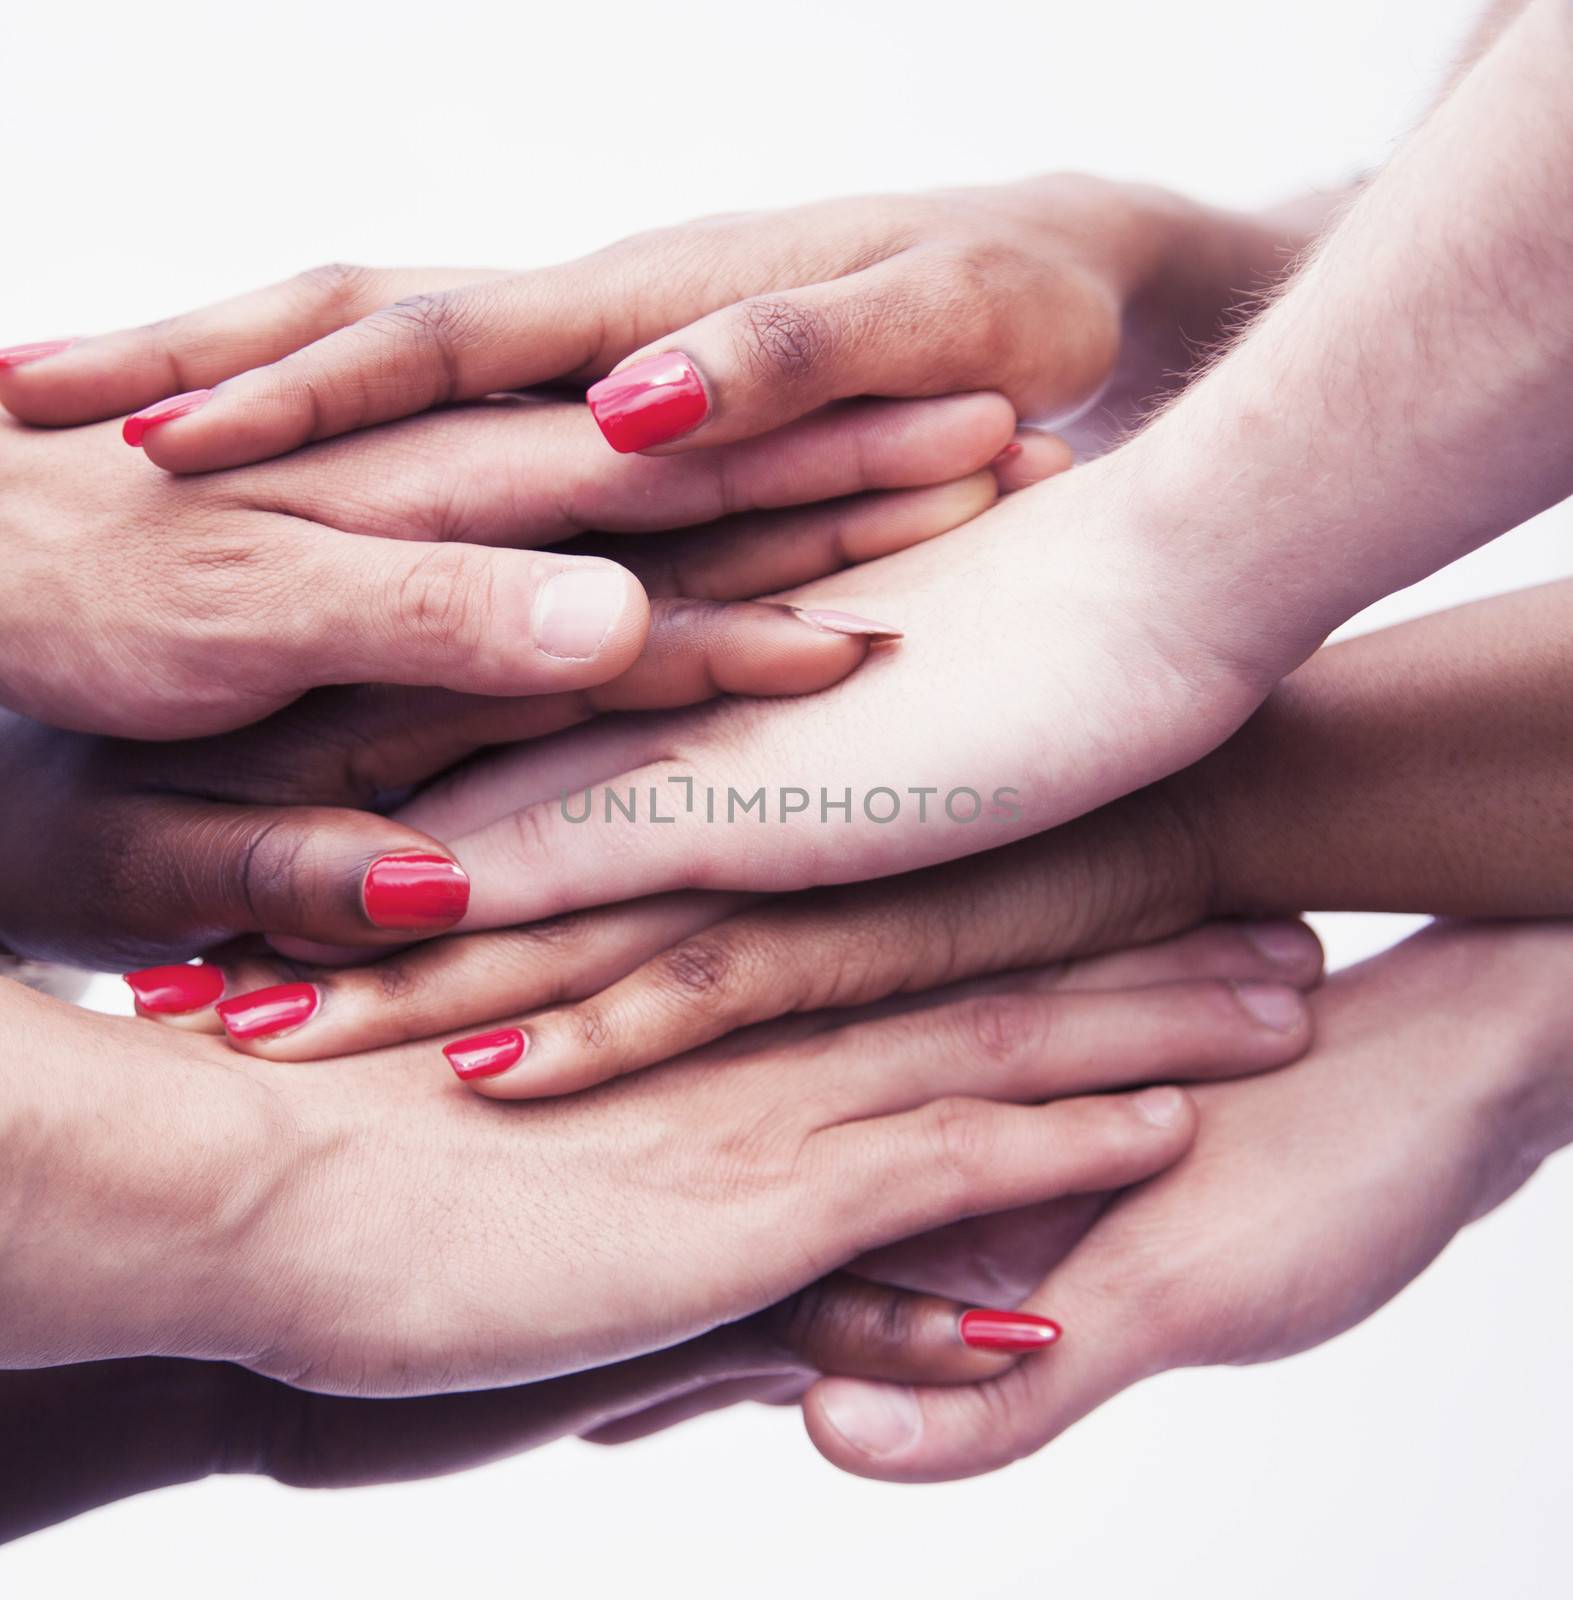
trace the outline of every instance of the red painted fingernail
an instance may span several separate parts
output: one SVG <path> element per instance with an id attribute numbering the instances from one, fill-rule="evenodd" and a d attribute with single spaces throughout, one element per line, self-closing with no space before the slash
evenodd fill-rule
<path id="1" fill-rule="evenodd" d="M 1024 446 L 1020 440 L 1014 440 L 1008 444 L 991 460 L 990 465 L 998 465 L 1013 459 L 1022 453 Z"/>
<path id="2" fill-rule="evenodd" d="M 958 1329 L 963 1342 L 973 1349 L 1016 1352 L 1030 1351 L 1046 1347 L 1058 1341 L 1064 1330 L 1052 1320 L 1021 1312 L 986 1309 L 969 1309 L 959 1317 Z"/>
<path id="3" fill-rule="evenodd" d="M 0 349 L 0 369 L 10 369 L 30 364 L 61 353 L 70 348 L 78 341 L 73 338 L 21 344 Z"/>
<path id="4" fill-rule="evenodd" d="M 844 635 L 866 637 L 879 641 L 895 640 L 904 637 L 901 629 L 837 610 L 793 608 L 797 615 L 809 625 L 821 630 Z"/>
<path id="5" fill-rule="evenodd" d="M 229 1037 L 243 1040 L 269 1036 L 304 1025 L 320 1006 L 320 993 L 315 985 L 307 983 L 291 983 L 263 989 L 220 1003 L 216 1010 Z"/>
<path id="6" fill-rule="evenodd" d="M 442 1048 L 444 1053 L 460 1080 L 495 1076 L 507 1070 L 524 1057 L 528 1047 L 527 1036 L 518 1028 L 505 1028 L 456 1040 Z"/>
<path id="7" fill-rule="evenodd" d="M 635 452 L 671 441 L 704 422 L 709 410 L 709 398 L 696 366 L 683 352 L 673 351 L 650 356 L 594 384 L 585 395 L 590 409 L 607 442 L 619 453 Z"/>
<path id="8" fill-rule="evenodd" d="M 149 428 L 189 414 L 203 406 L 211 396 L 212 390 L 202 389 L 170 397 L 132 415 L 125 420 L 122 432 L 124 441 L 131 446 L 139 446 Z"/>
<path id="9" fill-rule="evenodd" d="M 385 856 L 371 863 L 363 882 L 363 905 L 368 920 L 376 927 L 409 931 L 426 931 L 451 927 L 462 919 L 470 899 L 470 882 L 462 867 L 448 858 L 432 854 L 410 853 Z"/>
<path id="10" fill-rule="evenodd" d="M 185 1014 L 206 1008 L 219 1000 L 226 987 L 222 969 L 204 962 L 193 965 L 182 964 L 152 967 L 125 975 L 124 980 L 132 990 L 138 1010 L 159 1015 Z"/>

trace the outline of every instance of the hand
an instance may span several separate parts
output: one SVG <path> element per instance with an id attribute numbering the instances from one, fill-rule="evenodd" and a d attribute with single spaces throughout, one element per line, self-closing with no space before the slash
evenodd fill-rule
<path id="1" fill-rule="evenodd" d="M 1227 736 L 1269 691 L 1274 673 L 1231 655 L 1228 617 L 1196 573 L 1178 571 L 1122 518 L 1118 456 L 1015 495 L 955 534 L 871 563 L 837 579 L 837 596 L 904 629 L 902 645 L 815 700 L 759 707 L 740 701 L 571 735 L 543 752 L 500 752 L 422 793 L 399 818 L 445 841 L 477 882 L 465 928 L 504 926 L 672 889 L 775 891 L 881 876 L 996 847 L 1079 814 L 1196 759 Z M 828 586 L 813 583 L 785 596 L 797 606 L 829 603 Z"/>
<path id="2" fill-rule="evenodd" d="M 1157 1007 L 1146 993 L 1077 992 L 1058 974 L 1024 973 L 906 1015 L 801 1018 L 573 1099 L 504 1107 L 459 1091 L 428 1044 L 334 1060 L 327 1068 L 247 1061 L 207 1038 L 78 1013 L 20 990 L 3 996 L 7 1036 L 34 1071 L 17 1075 L 7 1106 L 0 1288 L 9 1307 L 0 1358 L 13 1367 L 141 1352 L 229 1360 L 309 1389 L 374 1396 L 493 1386 L 555 1375 L 657 1349 L 769 1305 L 871 1248 L 968 1216 L 1127 1185 L 1176 1159 L 1194 1132 L 1188 1098 L 1172 1087 L 1133 1095 L 1106 1091 L 1151 1082 L 1159 1059 L 1180 1079 L 1255 1070 L 1293 1057 L 1306 1032 L 1267 1030 L 1218 983 L 1171 985 Z M 1141 983 L 1163 981 L 1148 962 Z"/>
<path id="3" fill-rule="evenodd" d="M 132 429 L 154 461 L 179 472 L 234 465 L 441 403 L 561 379 L 583 382 L 620 370 L 592 399 L 615 448 L 653 447 L 687 427 L 678 447 L 719 444 L 765 432 L 832 400 L 859 395 L 921 396 L 981 388 L 1002 390 L 1025 416 L 1064 417 L 1112 386 L 1129 401 L 1148 399 L 1219 335 L 1232 304 L 1277 275 L 1303 236 L 1272 221 L 1217 212 L 1164 192 L 1070 174 L 996 187 L 831 201 L 782 213 L 713 218 L 629 239 L 578 262 L 518 275 L 323 268 L 276 287 L 138 331 L 0 352 L 0 400 L 22 419 L 56 425 L 120 414 L 185 389 L 177 404 L 155 408 Z M 653 353 L 681 351 L 698 366 L 684 399 L 662 419 L 634 369 Z"/>
<path id="4" fill-rule="evenodd" d="M 365 681 L 425 685 L 492 695 L 557 692 L 600 684 L 631 667 L 648 632 L 648 602 L 631 573 L 604 560 L 478 546 L 555 544 L 589 528 L 620 535 L 726 520 L 706 536 L 686 535 L 677 572 L 724 589 L 743 581 L 764 591 L 951 526 L 990 503 L 996 487 L 983 467 L 1011 436 L 1012 414 L 998 397 L 972 396 L 915 404 L 880 403 L 809 421 L 789 435 L 693 462 L 618 462 L 605 451 L 584 407 L 513 400 L 423 419 L 246 471 L 182 485 L 150 471 L 99 427 L 46 435 L 0 426 L 0 704 L 61 727 L 155 739 L 211 733 L 255 721 L 315 685 Z M 779 512 L 809 502 L 896 488 L 921 491 L 861 498 L 786 521 Z M 737 554 L 756 530 L 771 540 L 758 561 Z M 772 511 L 762 530 L 744 513 Z M 847 555 L 836 542 L 848 520 Z"/>
<path id="5" fill-rule="evenodd" d="M 214 1474 L 258 1474 L 295 1487 L 328 1488 L 412 1480 L 465 1470 L 575 1434 L 616 1432 L 629 1417 L 643 1430 L 671 1423 L 698 1395 L 707 1404 L 794 1399 L 822 1372 L 869 1373 L 923 1382 L 972 1381 L 1008 1370 L 1017 1356 L 964 1343 L 970 1321 L 956 1304 L 847 1280 L 827 1280 L 756 1316 L 649 1356 L 523 1387 L 392 1401 L 371 1401 L 302 1391 L 226 1363 L 144 1358 L 0 1373 L 0 1426 L 13 1446 L 0 1461 L 0 1543 L 112 1501 Z"/>
<path id="6" fill-rule="evenodd" d="M 376 813 L 379 805 L 485 745 L 551 734 L 597 714 L 692 702 L 718 693 L 801 694 L 832 682 L 864 661 L 876 638 L 817 625 L 790 608 L 758 604 L 655 600 L 645 650 L 624 674 L 593 689 L 516 699 L 456 695 L 443 690 L 368 688 L 318 690 L 252 728 L 201 740 L 153 745 L 66 733 L 0 711 L 0 837 L 8 842 L 0 886 L 0 945 L 30 957 L 113 969 L 181 961 L 239 934 L 260 933 L 345 945 L 399 944 L 457 923 L 469 899 L 469 879 L 438 841 Z M 175 965 L 131 974 L 132 987 L 148 1006 L 184 1014 L 219 999 L 223 986 L 212 971 Z"/>
<path id="7" fill-rule="evenodd" d="M 1385 955 L 1332 979 L 1314 1000 L 1317 1047 L 1292 1071 L 1196 1090 L 1201 1130 L 1192 1152 L 1173 1169 L 1115 1201 L 1023 1307 L 1051 1305 L 1068 1332 L 1051 1365 L 1033 1365 L 964 1394 L 829 1380 L 812 1391 L 805 1406 L 811 1435 L 830 1460 L 861 1475 L 905 1481 L 947 1479 L 987 1471 L 1040 1448 L 1104 1401 L 1143 1377 L 1178 1366 L 1267 1361 L 1318 1345 L 1368 1316 L 1427 1266 L 1458 1230 L 1511 1195 L 1549 1152 L 1573 1139 L 1573 1083 L 1566 973 L 1573 932 L 1567 923 L 1434 928 Z"/>

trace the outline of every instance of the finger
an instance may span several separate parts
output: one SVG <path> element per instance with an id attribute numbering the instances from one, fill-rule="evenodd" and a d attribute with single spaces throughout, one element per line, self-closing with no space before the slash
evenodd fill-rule
<path id="1" fill-rule="evenodd" d="M 316 602 L 296 607 L 271 640 L 284 685 L 297 693 L 323 683 L 377 682 L 437 686 L 471 693 L 505 695 L 557 692 L 607 681 L 630 668 L 644 645 L 649 623 L 648 601 L 632 576 L 609 562 L 456 544 L 410 544 L 398 541 L 325 535 L 320 532 L 281 548 L 281 559 L 291 562 L 296 593 Z"/>
<path id="2" fill-rule="evenodd" d="M 637 306 L 617 288 L 606 256 L 403 297 L 305 346 L 228 381 L 198 410 L 147 432 L 143 442 L 151 458 L 171 472 L 207 471 L 284 454 L 308 442 L 383 423 L 451 402 L 542 384 L 584 370 L 601 370 L 631 345 Z"/>
<path id="3" fill-rule="evenodd" d="M 1258 923 L 1221 921 L 1201 925 L 1178 937 L 1074 961 L 1063 966 L 1057 986 L 1070 991 L 1127 990 L 1153 984 L 1215 978 L 1241 983 L 1286 984 L 1302 990 L 1313 988 L 1323 976 L 1323 949 L 1315 932 L 1303 922 L 1275 921 Z"/>
<path id="4" fill-rule="evenodd" d="M 309 983 L 316 992 L 310 1015 L 290 1031 L 230 1041 L 246 1053 L 277 1060 L 314 1060 L 421 1039 L 516 1016 L 519 1012 L 595 991 L 674 939 L 725 915 L 738 901 L 732 897 L 692 894 L 661 897 L 496 933 L 438 939 L 403 950 L 365 966 L 322 969 L 283 959 L 223 965 L 227 991 L 231 997 L 290 983 Z"/>
<path id="5" fill-rule="evenodd" d="M 1203 1081 L 1264 1071 L 1296 1059 L 1310 1044 L 1311 1023 L 1304 997 L 1287 985 L 1210 982 L 1171 983 L 1119 993 L 1036 993 L 1024 988 L 829 1031 L 795 1046 L 795 1069 L 806 1097 L 828 1121 L 915 1109 L 940 1096 L 957 1093 L 1028 1102 L 1138 1085 L 1156 1080 Z M 528 1076 L 528 1053 L 503 1076 L 476 1080 L 471 1086 L 504 1098 L 507 1079 Z"/>
<path id="6" fill-rule="evenodd" d="M 1096 1193 L 1127 1186 L 1171 1165 L 1189 1148 L 1197 1132 L 1195 1103 L 1181 1089 L 1165 1086 L 1128 1094 L 1063 1100 L 1039 1108 L 948 1095 L 919 1109 L 822 1130 L 810 1141 L 805 1159 L 826 1177 L 823 1192 L 810 1185 L 807 1205 L 823 1214 L 814 1219 L 842 1247 L 846 1261 L 881 1246 L 973 1216 L 1032 1205 L 1070 1194 Z"/>
<path id="7" fill-rule="evenodd" d="M 1174 1362 L 1161 1351 L 1161 1338 L 1134 1307 L 1125 1307 L 1106 1289 L 1075 1279 L 1075 1254 L 1046 1280 L 1022 1309 L 1039 1311 L 1052 1302 L 1065 1334 L 1050 1361 L 1021 1363 L 1000 1377 L 968 1388 L 882 1384 L 835 1378 L 816 1384 L 803 1401 L 805 1421 L 815 1446 L 833 1463 L 856 1475 L 901 1482 L 944 1481 L 994 1470 L 1035 1452 L 1127 1386 Z"/>
<path id="8" fill-rule="evenodd" d="M 754 296 L 711 314 L 627 358 L 588 391 L 587 400 L 610 446 L 620 453 L 719 445 L 767 433 L 831 402 L 855 396 L 915 397 L 1003 387 L 1009 396 L 1011 374 L 1028 375 L 1031 329 L 1016 329 L 1009 348 L 991 300 L 974 289 L 960 288 L 951 258 L 936 252 L 911 251 L 828 282 Z"/>
<path id="9" fill-rule="evenodd" d="M 729 1380 L 662 1403 L 584 1435 L 593 1444 L 628 1443 L 745 1400 L 778 1403 L 799 1397 L 815 1373 L 855 1375 L 884 1381 L 943 1385 L 974 1383 L 999 1376 L 1021 1360 L 1052 1348 L 1061 1331 L 1053 1319 L 1005 1310 L 969 1306 L 941 1297 L 911 1293 L 835 1274 L 764 1313 L 758 1319 L 810 1371 L 801 1377 Z"/>
<path id="10" fill-rule="evenodd" d="M 990 464 L 1001 495 L 1012 493 L 1070 469 L 1074 464 L 1074 455 L 1069 445 L 1059 436 L 1031 427 L 1020 427 L 1015 437 Z"/>
<path id="11" fill-rule="evenodd" d="M 983 469 L 1010 438 L 1015 414 L 998 394 L 969 394 L 919 402 L 861 401 L 809 418 L 774 437 L 694 460 L 619 459 L 607 452 L 585 407 L 510 396 L 314 448 L 288 461 L 255 466 L 233 480 L 251 505 L 378 537 L 540 547 L 587 532 L 622 534 L 682 529 L 742 513 L 801 506 L 863 493 L 943 484 Z"/>
<path id="12" fill-rule="evenodd" d="M 747 1026 L 787 1014 L 863 1005 L 900 992 L 927 991 L 990 966 L 1007 969 L 1058 955 L 1047 923 L 1015 916 L 986 929 L 992 898 L 986 890 L 963 897 L 951 895 L 955 875 L 945 872 L 927 892 L 874 886 L 776 901 L 741 913 L 661 953 L 609 989 L 567 1011 L 545 1013 L 529 1020 L 526 1053 L 515 1068 L 491 1082 L 486 1091 L 507 1098 L 567 1093 L 649 1066 Z M 1209 926 L 1180 938 L 1066 966 L 1057 980 L 1067 990 L 1129 989 L 1187 979 L 1223 978 L 1243 985 L 1232 992 L 1281 1015 L 1292 1037 L 1304 1023 L 1303 1007 L 1277 993 L 1285 984 L 1311 984 L 1320 972 L 1320 947 L 1312 933 L 1299 924 Z M 985 861 L 978 877 L 1013 865 Z M 1233 1029 L 1242 1020 L 1228 1007 L 1220 1013 Z"/>
<path id="13" fill-rule="evenodd" d="M 245 807 L 150 795 L 124 804 L 116 814 L 115 835 L 93 859 L 92 893 L 119 907 L 124 950 L 166 965 L 242 932 L 278 932 L 359 945 L 404 943 L 414 934 L 441 932 L 460 921 L 469 899 L 469 880 L 444 846 L 406 826 L 369 813 L 326 807 Z M 181 969 L 179 974 L 142 979 L 138 1000 L 150 1014 L 183 1014 L 203 1006 L 183 1002 L 212 988 L 213 974 L 200 968 Z"/>
<path id="14" fill-rule="evenodd" d="M 634 573 L 649 594 L 715 599 L 748 598 L 791 588 L 918 544 L 962 525 L 992 506 L 998 494 L 994 473 L 983 469 L 953 482 L 915 490 L 879 492 L 784 512 L 743 514 L 688 532 L 669 533 L 654 540 L 642 536 L 576 541 L 573 553 L 601 555 L 617 561 Z"/>
<path id="15" fill-rule="evenodd" d="M 123 414 L 173 395 L 206 389 L 236 374 L 277 359 L 378 308 L 412 294 L 448 290 L 494 276 L 480 269 L 414 269 L 394 271 L 332 264 L 300 274 L 295 278 L 154 324 L 100 336 L 48 343 L 61 347 L 27 359 L 42 346 L 20 346 L 25 358 L 8 361 L 0 351 L 0 403 L 22 420 L 37 425 L 75 425 Z"/>

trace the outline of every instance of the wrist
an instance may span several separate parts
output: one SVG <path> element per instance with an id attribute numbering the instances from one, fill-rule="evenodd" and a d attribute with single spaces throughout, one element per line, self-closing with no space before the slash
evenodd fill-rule
<path id="1" fill-rule="evenodd" d="M 0 1026 L 14 1059 L 0 1119 L 0 1297 L 9 1309 L 0 1342 L 0 1364 L 22 1366 L 151 1354 L 232 1359 L 248 1348 L 265 1278 L 260 1250 L 270 1205 L 286 1170 L 291 1137 L 282 1109 L 261 1082 L 211 1059 L 203 1041 L 173 1040 L 143 1025 L 92 1016 L 7 985 L 0 995 Z"/>

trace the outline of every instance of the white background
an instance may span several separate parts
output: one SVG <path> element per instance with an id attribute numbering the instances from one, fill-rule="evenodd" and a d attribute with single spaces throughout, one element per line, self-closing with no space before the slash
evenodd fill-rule
<path id="1" fill-rule="evenodd" d="M 1058 166 L 1146 177 L 1237 205 L 1265 201 L 1378 162 L 1432 87 L 1472 0 L 1322 0 L 1314 5 L 1159 0 L 725 3 L 401 3 L 6 3 L 0 10 L 0 115 L 9 154 L 1 183 L 0 345 L 141 321 L 327 260 L 535 265 L 683 215 L 862 190 L 985 181 Z M 1032 1461 L 983 1481 L 915 1490 L 842 1478 L 810 1451 L 793 1414 L 742 1410 L 618 1452 L 570 1444 L 457 1479 L 315 1496 L 249 1480 L 221 1480 L 124 1503 L 0 1551 L 0 1595 L 47 1596 L 495 1595 L 840 1595 L 1253 1597 L 1516 1597 L 1567 1593 L 1573 1580 L 1570 1159 L 1465 1238 L 1400 1302 L 1333 1346 L 1270 1369 L 1175 1374 L 1129 1393 Z M 1378 610 L 1383 619 L 1573 571 L 1564 510 Z M 1361 917 L 1324 923 L 1342 959 L 1390 938 L 1393 921 Z"/>

